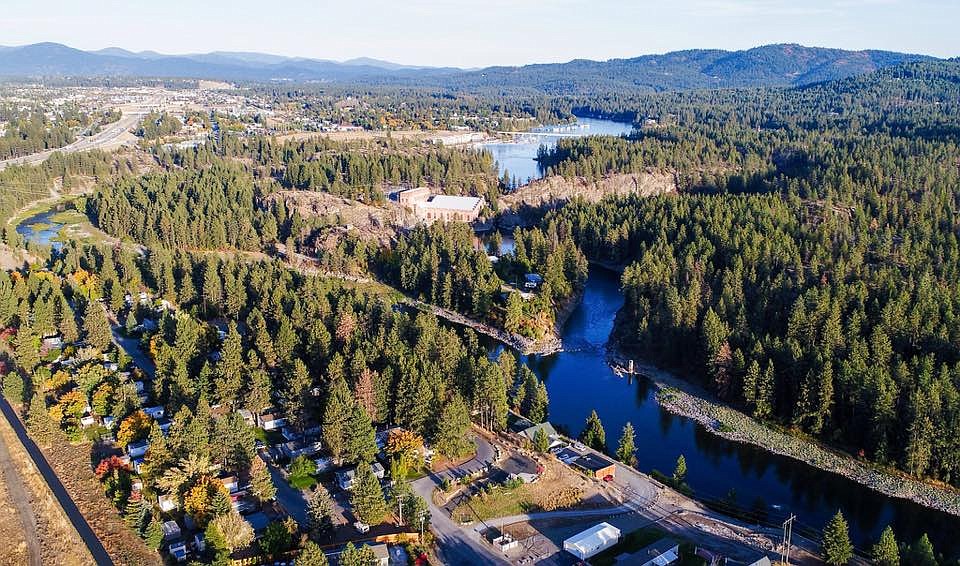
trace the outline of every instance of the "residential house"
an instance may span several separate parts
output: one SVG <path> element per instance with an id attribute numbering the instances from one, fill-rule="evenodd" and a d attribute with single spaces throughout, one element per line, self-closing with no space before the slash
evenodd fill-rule
<path id="1" fill-rule="evenodd" d="M 319 441 L 310 441 L 301 438 L 295 441 L 283 443 L 280 447 L 281 453 L 288 458 L 293 459 L 302 456 L 310 457 L 318 453 L 322 450 L 322 443 Z"/>
<path id="2" fill-rule="evenodd" d="M 164 417 L 165 412 L 163 406 L 153 406 L 149 407 L 146 407 L 142 409 L 146 415 L 150 417 L 155 420 L 159 419 Z"/>
<path id="3" fill-rule="evenodd" d="M 185 541 L 179 541 L 169 545 L 168 552 L 178 563 L 186 562 L 188 557 L 188 550 Z"/>
<path id="4" fill-rule="evenodd" d="M 615 477 L 616 469 L 616 464 L 599 455 L 592 453 L 587 453 L 575 460 L 573 465 L 596 479 L 604 479 L 608 477 Z"/>
<path id="5" fill-rule="evenodd" d="M 232 494 L 238 491 L 239 486 L 238 484 L 238 480 L 236 476 L 231 475 L 225 477 L 219 478 L 220 481 L 227 490 Z"/>
<path id="6" fill-rule="evenodd" d="M 375 557 L 375 561 L 372 562 L 372 566 L 389 566 L 389 550 L 387 544 L 376 544 L 374 545 L 368 545 Z"/>
<path id="7" fill-rule="evenodd" d="M 356 480 L 356 468 L 349 468 L 336 472 L 336 480 L 339 487 L 344 490 L 350 490 L 354 487 Z"/>
<path id="8" fill-rule="evenodd" d="M 178 508 L 178 500 L 176 495 L 161 495 L 158 499 L 158 505 L 162 512 L 168 513 L 173 511 Z"/>
<path id="9" fill-rule="evenodd" d="M 127 445 L 127 454 L 132 458 L 139 458 L 143 457 L 146 453 L 149 446 L 148 440 L 144 439 L 144 440 L 133 442 Z"/>
<path id="10" fill-rule="evenodd" d="M 286 425 L 286 419 L 281 416 L 276 415 L 272 413 L 261 414 L 259 418 L 260 426 L 265 431 L 277 430 Z"/>
<path id="11" fill-rule="evenodd" d="M 322 457 L 314 460 L 315 465 L 317 473 L 323 473 L 328 471 L 334 468 L 335 464 L 333 457 Z"/>
<path id="12" fill-rule="evenodd" d="M 163 539 L 166 541 L 171 541 L 179 539 L 181 536 L 181 529 L 178 523 L 174 520 L 170 520 L 163 523 L 162 527 L 163 535 Z"/>
<path id="13" fill-rule="evenodd" d="M 646 547 L 636 552 L 630 554 L 618 556 L 616 560 L 617 564 L 628 564 L 640 566 L 666 566 L 674 563 L 679 560 L 679 544 L 676 540 L 669 538 L 663 538 Z"/>

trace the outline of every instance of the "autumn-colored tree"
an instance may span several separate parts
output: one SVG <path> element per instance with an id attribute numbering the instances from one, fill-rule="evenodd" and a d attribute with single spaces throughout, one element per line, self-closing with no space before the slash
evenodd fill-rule
<path id="1" fill-rule="evenodd" d="M 390 431 L 388 435 L 386 449 L 387 454 L 392 458 L 395 467 L 394 470 L 401 476 L 405 476 L 413 464 L 419 459 L 424 442 L 422 438 L 414 432 L 401 428 L 397 428 Z"/>
<path id="2" fill-rule="evenodd" d="M 199 477 L 185 494 L 183 499 L 185 512 L 191 516 L 197 524 L 205 525 L 211 512 L 212 503 L 218 492 L 227 490 L 220 481 L 214 479 L 209 476 L 204 475 Z"/>
<path id="3" fill-rule="evenodd" d="M 121 421 L 116 436 L 117 445 L 124 448 L 131 443 L 145 438 L 149 432 L 152 420 L 141 410 L 133 413 Z"/>

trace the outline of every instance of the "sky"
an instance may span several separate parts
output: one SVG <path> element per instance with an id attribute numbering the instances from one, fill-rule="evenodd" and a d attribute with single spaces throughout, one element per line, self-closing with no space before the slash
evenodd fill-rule
<path id="1" fill-rule="evenodd" d="M 850 49 L 880 49 L 951 57 L 960 56 L 956 22 L 960 21 L 960 0 L 364 0 L 3 0 L 0 16 L 0 44 L 8 46 L 50 41 L 88 50 L 109 47 L 176 53 L 220 51 L 249 51 L 335 60 L 370 57 L 414 65 L 473 67 L 566 61 L 576 58 L 601 60 L 696 48 L 744 49 L 775 42 Z"/>

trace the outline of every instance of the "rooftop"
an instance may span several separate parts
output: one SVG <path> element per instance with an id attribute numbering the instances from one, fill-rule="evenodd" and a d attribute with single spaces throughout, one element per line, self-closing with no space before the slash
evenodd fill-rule
<path id="1" fill-rule="evenodd" d="M 598 543 L 619 539 L 621 531 L 608 523 L 602 522 L 588 529 L 570 537 L 564 541 L 565 546 L 568 544 L 587 549 L 598 546 Z"/>
<path id="2" fill-rule="evenodd" d="M 597 471 L 610 466 L 614 464 L 612 462 L 598 455 L 591 453 L 589 453 L 582 456 L 575 461 L 576 465 L 587 470 L 593 471 Z"/>
<path id="3" fill-rule="evenodd" d="M 432 207 L 465 212 L 469 212 L 473 210 L 482 203 L 482 199 L 477 197 L 456 196 L 446 195 L 436 195 L 429 200 L 427 204 Z"/>

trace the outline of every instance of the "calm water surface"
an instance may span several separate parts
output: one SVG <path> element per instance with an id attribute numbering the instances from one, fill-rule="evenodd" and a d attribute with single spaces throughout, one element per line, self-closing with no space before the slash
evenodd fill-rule
<path id="1" fill-rule="evenodd" d="M 554 147 L 560 137 L 599 135 L 621 136 L 632 132 L 632 124 L 589 118 L 578 118 L 575 124 L 564 126 L 546 126 L 532 130 L 530 135 L 519 136 L 513 142 L 486 142 L 477 146 L 491 152 L 498 163 L 498 175 L 502 176 L 505 171 L 521 185 L 533 179 L 543 178 L 544 172 L 535 159 L 540 146 Z"/>
<path id="2" fill-rule="evenodd" d="M 817 535 L 835 512 L 841 508 L 850 526 L 851 535 L 859 550 L 868 551 L 886 525 L 891 524 L 900 542 L 912 542 L 927 532 L 937 551 L 949 557 L 960 556 L 960 518 L 902 500 L 887 497 L 845 478 L 753 446 L 736 443 L 715 436 L 694 421 L 668 413 L 656 403 L 653 386 L 643 378 L 629 380 L 616 376 L 607 365 L 605 346 L 623 302 L 618 274 L 592 266 L 583 301 L 570 318 L 563 333 L 564 351 L 554 355 L 529 357 L 526 361 L 547 385 L 550 399 L 550 421 L 573 436 L 579 434 L 590 411 L 596 409 L 605 427 L 609 449 L 614 450 L 625 422 L 631 422 L 635 428 L 639 469 L 648 473 L 655 469 L 670 474 L 680 453 L 685 456 L 688 470 L 687 482 L 699 497 L 716 500 L 733 494 L 737 506 L 745 510 L 763 509 L 768 524 L 779 524 L 790 512 L 797 515 L 796 533 Z M 524 138 L 517 143 L 490 143 L 481 145 L 495 155 L 502 175 L 504 169 L 521 182 L 544 175 L 535 159 L 540 144 L 553 145 L 558 137 Z M 631 132 L 630 124 L 581 118 L 577 123 L 590 126 L 573 132 L 585 135 L 622 135 Z M 501 252 L 508 252 L 512 246 L 511 238 L 504 237 Z"/>
<path id="3" fill-rule="evenodd" d="M 763 507 L 771 522 L 779 522 L 788 513 L 795 513 L 802 527 L 818 531 L 838 509 L 842 509 L 851 527 L 851 534 L 859 548 L 869 549 L 887 523 L 892 525 L 899 539 L 911 541 L 928 531 L 937 550 L 952 556 L 960 552 L 956 535 L 960 532 L 960 519 L 899 500 L 889 498 L 835 474 L 824 472 L 795 460 L 769 453 L 759 448 L 728 441 L 711 434 L 694 421 L 673 415 L 660 408 L 655 399 L 653 387 L 642 378 L 630 381 L 616 376 L 606 364 L 605 346 L 613 326 L 614 317 L 623 304 L 617 274 L 592 266 L 583 302 L 570 317 L 564 332 L 564 351 L 555 355 L 529 358 L 528 363 L 547 385 L 550 399 L 550 421 L 573 435 L 578 435 L 590 410 L 596 409 L 605 427 L 609 448 L 614 451 L 624 424 L 629 421 L 635 427 L 639 468 L 646 473 L 655 469 L 670 474 L 680 453 L 686 457 L 688 471 L 687 481 L 699 496 L 720 499 L 735 489 L 737 505 L 744 508 Z"/>
<path id="4" fill-rule="evenodd" d="M 52 221 L 50 218 L 59 212 L 55 209 L 51 209 L 37 214 L 27 218 L 20 223 L 16 229 L 17 233 L 21 235 L 26 242 L 36 245 L 50 246 L 56 250 L 62 249 L 63 243 L 57 239 L 65 224 Z"/>

